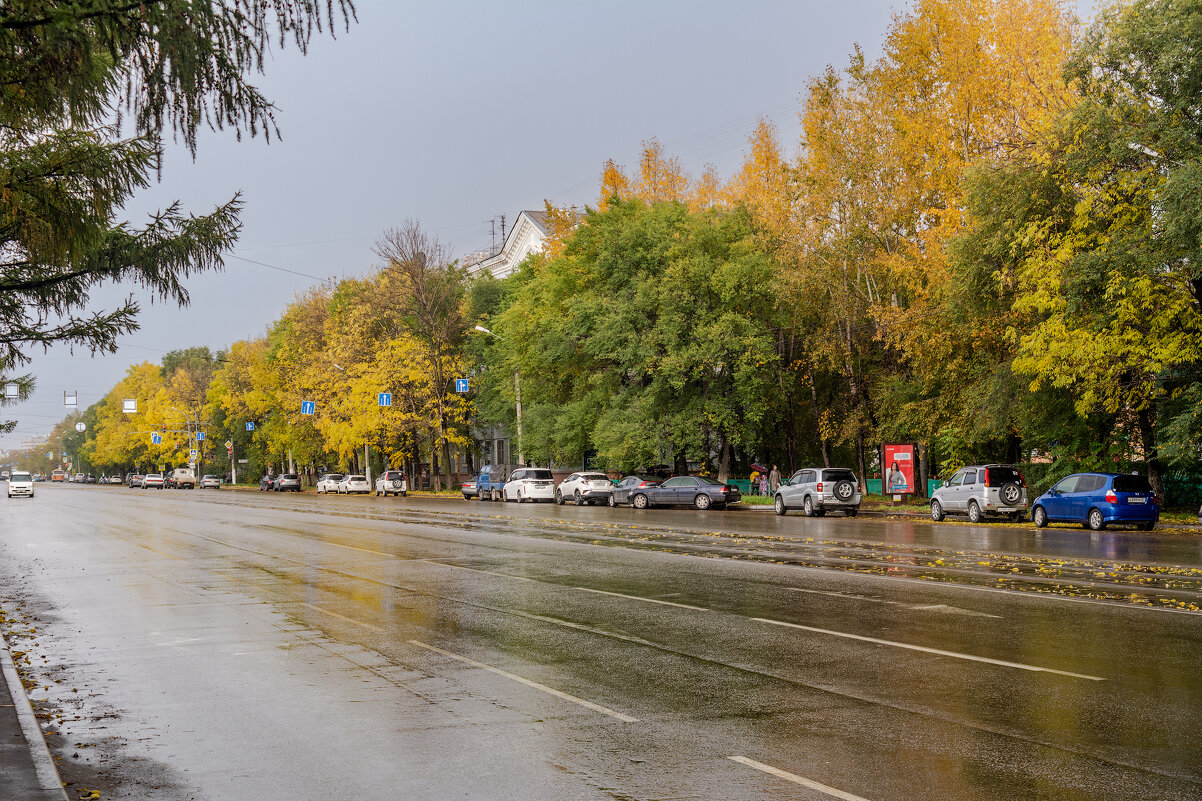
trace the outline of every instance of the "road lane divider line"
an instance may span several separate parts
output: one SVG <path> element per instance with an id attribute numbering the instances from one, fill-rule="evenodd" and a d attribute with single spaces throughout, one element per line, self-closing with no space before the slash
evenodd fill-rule
<path id="1" fill-rule="evenodd" d="M 638 719 L 545 685 L 493 666 L 459 655 L 420 641 L 410 639 L 408 643 L 475 667 L 480 668 L 559 698 L 625 722 L 638 722 Z"/>
<path id="2" fill-rule="evenodd" d="M 299 605 L 335 618 L 380 632 L 385 632 L 384 628 L 349 617 L 340 614 L 327 609 L 306 603 L 302 602 Z"/>
<path id="3" fill-rule="evenodd" d="M 1105 681 L 1106 678 L 1056 669 L 945 650 L 931 647 L 916 645 L 798 624 L 758 617 L 752 617 L 755 621 L 848 639 L 972 661 L 1035 672 L 1043 672 L 1092 681 Z"/>
<path id="4" fill-rule="evenodd" d="M 529 582 L 535 582 L 539 580 L 526 577 L 492 571 L 484 570 L 462 566 L 439 561 L 432 559 L 415 559 L 409 561 L 421 562 L 454 569 L 461 570 Z"/>
<path id="5" fill-rule="evenodd" d="M 607 595 L 617 597 L 659 604 L 692 610 L 701 611 L 711 611 L 709 608 L 703 607 L 639 596 L 637 596 L 585 587 L 578 586 L 571 588 L 575 590 Z"/>
<path id="6" fill-rule="evenodd" d="M 826 591 L 796 587 L 784 587 L 788 591 L 827 596 L 849 600 L 855 600 L 901 607 L 917 611 L 935 611 L 998 619 L 1002 619 L 1000 615 L 995 615 L 943 604 L 918 604 L 872 597 L 858 594 L 833 591 Z"/>
<path id="7" fill-rule="evenodd" d="M 744 756 L 730 756 L 728 759 L 773 776 L 783 779 L 843 801 L 869 801 L 862 797 L 780 769 L 757 761 Z"/>

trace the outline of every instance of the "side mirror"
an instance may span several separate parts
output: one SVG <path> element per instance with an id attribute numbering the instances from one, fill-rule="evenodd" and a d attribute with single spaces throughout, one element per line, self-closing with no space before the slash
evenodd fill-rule
<path id="1" fill-rule="evenodd" d="M 947 488 L 950 484 L 950 479 L 948 480 L 944 480 L 941 485 L 941 487 Z"/>

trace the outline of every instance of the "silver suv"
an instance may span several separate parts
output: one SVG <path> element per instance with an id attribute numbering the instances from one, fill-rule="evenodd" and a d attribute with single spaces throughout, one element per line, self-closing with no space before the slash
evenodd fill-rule
<path id="1" fill-rule="evenodd" d="M 844 511 L 848 517 L 855 517 L 862 498 L 859 481 L 853 471 L 847 468 L 805 468 L 797 471 L 779 487 L 775 495 L 774 507 L 777 515 L 785 515 L 789 509 L 802 509 L 806 516 L 822 516 L 828 511 Z"/>
<path id="2" fill-rule="evenodd" d="M 972 523 L 981 522 L 987 515 L 1006 515 L 1011 522 L 1020 522 L 1027 517 L 1028 505 L 1026 485 L 1021 473 L 1012 465 L 987 464 L 963 467 L 933 492 L 930 506 L 932 519 L 937 522 L 943 520 L 948 513 L 966 514 Z"/>

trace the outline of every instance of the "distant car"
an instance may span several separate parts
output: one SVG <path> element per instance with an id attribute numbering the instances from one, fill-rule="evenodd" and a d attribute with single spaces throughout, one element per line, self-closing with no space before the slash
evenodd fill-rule
<path id="1" fill-rule="evenodd" d="M 364 475 L 356 475 L 353 474 L 344 476 L 338 484 L 337 492 L 340 494 L 349 494 L 358 493 L 369 494 L 372 488 Z"/>
<path id="2" fill-rule="evenodd" d="M 160 474 L 148 474 L 143 477 L 142 488 L 154 488 L 162 490 L 165 485 L 165 478 Z"/>
<path id="3" fill-rule="evenodd" d="M 344 477 L 344 474 L 336 473 L 328 473 L 319 477 L 316 487 L 317 493 L 322 494 L 333 492 L 338 492 L 338 485 Z"/>
<path id="4" fill-rule="evenodd" d="M 631 504 L 634 493 L 638 490 L 645 490 L 660 485 L 660 479 L 651 476 L 629 475 L 616 482 L 611 491 L 607 501 L 609 506 L 613 507 L 624 504 Z"/>
<path id="5" fill-rule="evenodd" d="M 503 497 L 506 502 L 513 500 L 519 503 L 540 501 L 554 502 L 554 483 L 553 476 L 550 470 L 545 468 L 520 468 L 513 471 L 509 480 L 503 487 Z"/>
<path id="6" fill-rule="evenodd" d="M 723 506 L 741 501 L 741 494 L 738 489 L 707 477 L 699 476 L 676 476 L 663 481 L 659 486 L 636 490 L 632 494 L 632 504 L 635 508 L 642 509 L 657 505 L 691 505 L 700 510 L 705 510 L 713 506 Z"/>
<path id="7" fill-rule="evenodd" d="M 476 490 L 481 501 L 499 501 L 504 500 L 504 486 L 514 471 L 523 468 L 502 464 L 486 464 L 481 467 L 476 479 Z"/>
<path id="8" fill-rule="evenodd" d="M 91 474 L 89 474 L 84 477 L 84 484 L 96 484 L 97 480 L 95 476 Z"/>
<path id="9" fill-rule="evenodd" d="M 141 474 L 129 474 L 127 477 L 127 486 L 131 488 L 139 487 L 144 476 Z"/>
<path id="10" fill-rule="evenodd" d="M 12 472 L 8 480 L 7 493 L 8 499 L 15 496 L 34 497 L 34 483 L 32 474 L 25 472 Z"/>
<path id="11" fill-rule="evenodd" d="M 222 479 L 216 475 L 207 474 L 202 477 L 200 485 L 200 489 L 220 489 L 222 484 Z"/>
<path id="12" fill-rule="evenodd" d="M 930 511 L 933 521 L 940 522 L 948 513 L 962 513 L 967 515 L 970 522 L 979 523 L 989 515 L 1006 515 L 1011 522 L 1020 522 L 1025 519 L 1028 507 L 1026 484 L 1020 472 L 1012 465 L 989 464 L 969 466 L 960 469 L 931 494 Z"/>
<path id="13" fill-rule="evenodd" d="M 168 477 L 167 485 L 170 487 L 184 489 L 195 489 L 197 484 L 195 473 L 189 468 L 176 468 Z"/>
<path id="14" fill-rule="evenodd" d="M 461 491 L 465 500 L 470 500 L 471 498 L 478 497 L 479 493 L 476 478 L 465 480 L 461 485 Z"/>
<path id="15" fill-rule="evenodd" d="M 1142 530 L 1152 530 L 1159 519 L 1159 506 L 1151 485 L 1144 476 L 1132 474 L 1094 473 L 1081 473 L 1068 476 L 1057 483 L 1032 504 L 1032 519 L 1037 528 L 1042 528 L 1056 521 L 1079 523 L 1095 531 L 1103 530 L 1108 524 L 1131 524 Z"/>
<path id="16" fill-rule="evenodd" d="M 109 478 L 109 485 L 120 485 L 125 483 L 121 475 L 114 475 Z"/>
<path id="17" fill-rule="evenodd" d="M 390 494 L 404 496 L 406 496 L 408 487 L 406 478 L 403 471 L 390 470 L 383 473 L 378 477 L 375 483 L 375 494 L 378 496 L 382 495 L 386 497 Z"/>
<path id="18" fill-rule="evenodd" d="M 292 473 L 286 473 L 278 475 L 273 482 L 272 490 L 279 492 L 289 491 L 296 492 L 301 492 L 301 482 L 298 474 Z"/>
<path id="19" fill-rule="evenodd" d="M 854 472 L 848 468 L 805 468 L 797 471 L 778 488 L 774 496 L 774 508 L 777 515 L 785 515 L 789 509 L 802 509 L 807 517 L 824 515 L 828 511 L 843 511 L 849 518 L 857 515 L 861 501 L 860 484 Z"/>
<path id="20" fill-rule="evenodd" d="M 596 503 L 607 502 L 615 486 L 603 472 L 578 472 L 570 475 L 556 488 L 555 495 L 556 502 L 561 505 L 571 499 L 576 506 L 587 504 L 592 505 Z"/>
<path id="21" fill-rule="evenodd" d="M 35 483 L 40 482 L 45 482 L 46 478 L 44 474 L 38 473 L 33 473 L 33 479 Z"/>
<path id="22" fill-rule="evenodd" d="M 274 477 L 268 474 L 263 476 L 260 480 L 259 485 L 259 491 L 271 491 L 274 487 Z"/>

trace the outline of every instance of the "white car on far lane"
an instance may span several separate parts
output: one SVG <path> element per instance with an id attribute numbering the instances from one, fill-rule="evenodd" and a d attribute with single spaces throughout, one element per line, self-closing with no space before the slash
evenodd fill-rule
<path id="1" fill-rule="evenodd" d="M 570 500 L 578 506 L 586 504 L 591 505 L 595 503 L 607 503 L 614 485 L 603 472 L 583 472 L 573 473 L 558 486 L 555 493 L 555 501 L 561 505 Z"/>
<path id="2" fill-rule="evenodd" d="M 316 487 L 316 491 L 319 495 L 331 492 L 338 492 L 338 485 L 344 477 L 344 474 L 336 473 L 328 473 L 319 477 Z"/>
<path id="3" fill-rule="evenodd" d="M 347 494 L 358 493 L 369 494 L 371 491 L 371 486 L 364 475 L 347 475 L 337 484 L 337 492 L 340 494 Z"/>
<path id="4" fill-rule="evenodd" d="M 551 470 L 544 468 L 520 468 L 513 471 L 509 481 L 503 487 L 503 497 L 505 501 L 515 500 L 519 503 L 541 501 L 553 502 L 555 498 L 554 482 Z"/>

